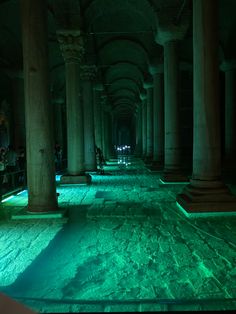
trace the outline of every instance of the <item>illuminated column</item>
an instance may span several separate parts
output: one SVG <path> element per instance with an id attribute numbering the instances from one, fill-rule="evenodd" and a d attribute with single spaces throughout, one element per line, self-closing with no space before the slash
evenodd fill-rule
<path id="1" fill-rule="evenodd" d="M 110 109 L 108 105 L 107 104 L 103 104 L 103 152 L 106 160 L 107 158 L 107 161 L 110 157 L 110 153 L 111 147 L 110 149 L 111 141 L 111 129 L 110 120 L 111 118 L 110 113 Z"/>
<path id="2" fill-rule="evenodd" d="M 236 174 L 236 165 L 235 161 L 236 157 L 236 87 L 236 61 L 225 61 L 221 66 L 221 70 L 225 72 L 225 146 L 224 167 L 224 171 L 228 174 L 232 176 Z"/>
<path id="3" fill-rule="evenodd" d="M 155 170 L 159 169 L 163 169 L 164 163 L 164 111 L 163 90 L 163 65 L 158 66 L 151 66 L 150 71 L 153 76 L 153 160 L 151 169 Z"/>
<path id="4" fill-rule="evenodd" d="M 186 181 L 186 179 L 181 172 L 180 165 L 180 133 L 179 114 L 178 91 L 178 71 L 177 42 L 173 40 L 164 43 L 164 100 L 165 104 L 164 115 L 165 140 L 164 145 L 165 149 L 164 158 L 164 171 L 162 175 L 162 180 L 167 182 Z"/>
<path id="5" fill-rule="evenodd" d="M 63 137 L 62 118 L 62 106 L 64 103 L 64 99 L 62 98 L 54 98 L 56 99 L 52 99 L 52 101 L 54 108 L 54 135 L 55 143 L 57 142 L 61 147 L 63 151 Z"/>
<path id="6" fill-rule="evenodd" d="M 96 67 L 93 65 L 83 65 L 81 68 L 82 72 L 81 73 L 81 77 L 83 81 L 82 87 L 83 93 L 83 100 L 84 122 L 84 165 L 86 171 L 96 171 L 97 167 L 96 166 L 95 140 L 94 118 L 93 103 L 93 81 L 95 77 L 96 73 Z"/>
<path id="7" fill-rule="evenodd" d="M 23 51 L 25 99 L 26 144 L 27 160 L 27 174 L 28 196 L 28 211 L 34 213 L 55 211 L 57 207 L 56 187 L 55 176 L 54 151 L 53 126 L 52 127 L 53 113 L 49 105 L 49 79 L 48 56 L 47 10 L 46 0 L 39 1 L 21 0 L 22 29 L 23 43 Z"/>
<path id="8" fill-rule="evenodd" d="M 104 109 L 106 105 L 107 101 L 107 96 L 104 94 L 102 94 L 101 99 L 101 127 L 102 133 L 101 131 L 102 139 L 102 146 L 101 148 L 104 155 L 105 155 L 106 147 L 106 130 L 105 113 L 105 109 Z"/>
<path id="9" fill-rule="evenodd" d="M 147 96 L 146 105 L 147 109 L 147 113 L 146 117 L 147 121 L 146 120 L 147 134 L 146 153 L 146 161 L 149 162 L 150 162 L 153 156 L 153 83 L 151 82 L 144 82 L 143 86 L 146 90 Z"/>
<path id="10" fill-rule="evenodd" d="M 102 126 L 101 107 L 101 92 L 103 91 L 103 87 L 102 84 L 95 84 L 94 87 L 94 116 L 95 134 L 95 145 L 96 143 L 97 147 L 102 148 Z"/>
<path id="11" fill-rule="evenodd" d="M 61 49 L 65 62 L 66 90 L 67 116 L 67 166 L 68 164 L 67 173 L 61 177 L 61 183 L 73 183 L 77 184 L 82 183 L 89 183 L 91 180 L 91 176 L 85 175 L 84 156 L 84 132 L 83 109 L 80 92 L 81 87 L 80 76 L 80 65 L 83 53 L 84 53 L 83 39 L 80 30 L 62 30 L 57 33 Z"/>
<path id="12" fill-rule="evenodd" d="M 142 102 L 142 158 L 144 158 L 146 157 L 147 145 L 147 118 L 146 120 L 147 114 L 147 102 L 146 104 L 147 97 L 145 93 L 143 92 L 141 93 L 140 94 L 140 98 Z"/>
<path id="13" fill-rule="evenodd" d="M 137 104 L 136 121 L 136 144 L 135 153 L 137 156 L 141 156 L 142 150 L 142 108 L 141 103 L 139 103 Z"/>
<path id="14" fill-rule="evenodd" d="M 236 205 L 235 198 L 230 193 L 228 189 L 221 181 L 221 159 L 220 136 L 220 117 L 219 94 L 218 47 L 218 7 L 215 3 L 215 0 L 193 0 L 193 37 L 194 59 L 194 119 L 193 142 L 193 173 L 190 183 L 177 198 L 177 200 L 187 212 L 215 212 L 236 211 Z"/>

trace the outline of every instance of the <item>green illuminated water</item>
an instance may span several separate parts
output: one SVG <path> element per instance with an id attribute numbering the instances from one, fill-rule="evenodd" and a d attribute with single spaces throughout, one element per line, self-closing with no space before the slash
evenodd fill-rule
<path id="1" fill-rule="evenodd" d="M 159 185 L 159 175 L 148 172 L 140 160 L 131 160 L 131 164 L 123 165 L 111 162 L 105 167 L 105 176 L 92 174 L 93 179 L 92 186 L 58 186 L 60 207 L 69 209 L 68 219 L 58 219 L 13 221 L 9 219 L 10 213 L 18 211 L 27 204 L 27 196 L 26 192 L 8 200 L 2 204 L 0 226 L 0 290 L 32 308 L 43 313 L 63 312 L 146 311 L 200 310 L 211 310 L 236 309 L 235 297 L 236 293 L 235 277 L 236 251 L 236 217 L 219 217 L 187 218 L 176 205 L 175 196 L 184 187 L 180 185 L 162 188 Z"/>

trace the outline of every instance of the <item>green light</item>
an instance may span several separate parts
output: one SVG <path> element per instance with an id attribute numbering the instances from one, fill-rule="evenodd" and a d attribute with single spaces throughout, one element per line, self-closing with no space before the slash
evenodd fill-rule
<path id="1" fill-rule="evenodd" d="M 5 199 L 1 201 L 3 203 L 15 197 L 16 196 L 11 195 L 13 196 L 10 196 Z"/>
<path id="2" fill-rule="evenodd" d="M 160 177 L 159 179 L 160 183 L 165 185 L 170 184 L 171 185 L 172 184 L 177 185 L 175 184 L 180 184 L 185 185 L 189 183 L 190 182 L 164 182 Z"/>
<path id="3" fill-rule="evenodd" d="M 26 192 L 26 190 L 24 190 L 20 192 L 15 195 L 20 195 Z"/>
<path id="4" fill-rule="evenodd" d="M 184 213 L 186 217 L 191 218 L 204 218 L 211 217 L 228 216 L 236 216 L 236 212 L 198 212 L 188 213 L 176 200 L 176 204 L 179 209 Z"/>

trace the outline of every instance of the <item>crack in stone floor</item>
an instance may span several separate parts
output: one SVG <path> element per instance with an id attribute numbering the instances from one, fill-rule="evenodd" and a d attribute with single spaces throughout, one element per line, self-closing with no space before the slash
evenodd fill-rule
<path id="1" fill-rule="evenodd" d="M 65 312 L 101 311 L 111 311 L 152 311 L 176 309 L 190 310 L 194 309 L 215 310 L 236 309 L 236 249 L 236 217 L 187 218 L 180 212 L 175 203 L 175 195 L 180 192 L 183 186 L 160 187 L 158 182 L 159 174 L 147 172 L 141 160 L 133 159 L 128 167 L 121 169 L 116 162 L 109 162 L 105 169 L 110 175 L 92 174 L 93 184 L 86 186 L 58 185 L 59 205 L 68 209 L 68 220 L 58 221 L 57 219 L 29 221 L 14 221 L 0 220 L 1 265 L 0 270 L 0 290 L 41 312 L 57 312 L 59 307 Z M 4 211 L 19 210 L 27 201 L 26 195 L 4 202 Z"/>

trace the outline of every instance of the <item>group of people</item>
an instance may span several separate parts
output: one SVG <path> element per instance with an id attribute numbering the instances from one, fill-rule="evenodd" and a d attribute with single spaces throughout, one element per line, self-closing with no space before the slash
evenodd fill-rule
<path id="1" fill-rule="evenodd" d="M 13 187 L 24 184 L 26 179 L 24 170 L 26 165 L 25 150 L 23 146 L 19 146 L 17 151 L 16 152 L 11 144 L 7 148 L 3 147 L 0 148 L 0 200 L 2 194 L 7 191 Z"/>
<path id="2" fill-rule="evenodd" d="M 25 169 L 25 161 L 26 163 L 25 154 L 25 149 L 23 146 L 19 146 L 17 151 L 16 152 L 11 144 L 7 148 L 3 147 L 0 148 L 0 169 L 1 173 L 6 172 L 12 172 Z"/>
<path id="3" fill-rule="evenodd" d="M 23 146 L 19 146 L 17 151 L 15 150 L 11 144 L 7 148 L 3 147 L 0 148 L 0 175 L 4 175 L 3 174 L 21 170 L 25 170 L 26 166 L 26 156 L 25 149 Z M 101 148 L 100 148 L 96 146 L 96 151 L 97 163 L 99 170 L 99 174 L 104 174 L 104 165 L 106 165 L 106 162 L 102 151 Z M 62 169 L 62 151 L 61 146 L 57 143 L 56 143 L 54 148 L 56 169 L 57 171 Z"/>

